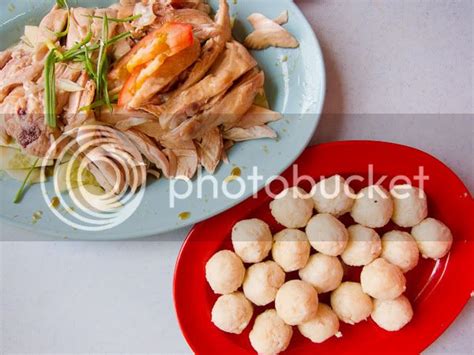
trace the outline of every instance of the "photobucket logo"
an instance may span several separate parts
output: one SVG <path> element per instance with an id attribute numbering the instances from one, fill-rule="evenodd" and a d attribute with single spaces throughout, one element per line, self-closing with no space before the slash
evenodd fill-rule
<path id="1" fill-rule="evenodd" d="M 76 229 L 87 231 L 101 231 L 113 228 L 124 222 L 133 215 L 140 205 L 145 193 L 147 169 L 141 154 L 124 133 L 101 125 L 87 125 L 66 132 L 56 140 L 49 150 L 42 166 L 42 174 L 53 177 L 54 193 L 50 193 L 47 186 L 43 181 L 41 188 L 44 199 L 52 212 L 63 222 Z M 54 166 L 48 166 L 49 159 L 55 159 Z"/>
<path id="2" fill-rule="evenodd" d="M 364 186 L 372 186 L 365 191 L 370 199 L 377 197 L 388 198 L 388 191 L 381 186 L 388 186 L 391 195 L 398 199 L 406 199 L 411 197 L 410 187 L 415 186 L 419 187 L 418 193 L 420 198 L 425 198 L 424 191 L 424 184 L 429 178 L 424 171 L 424 167 L 420 166 L 416 175 L 411 176 L 399 175 L 391 177 L 383 175 L 376 179 L 373 165 L 369 163 L 366 175 L 353 174 L 344 179 L 338 175 L 333 175 L 331 179 L 326 180 L 330 176 L 321 176 L 317 179 L 309 175 L 300 175 L 298 165 L 293 165 L 291 182 L 281 176 L 271 176 L 266 179 L 258 170 L 258 167 L 253 167 L 251 173 L 245 179 L 240 176 L 230 176 L 221 182 L 214 176 L 202 174 L 202 169 L 198 169 L 197 178 L 195 182 L 186 177 L 179 177 L 170 181 L 169 196 L 169 206 L 175 209 L 177 200 L 185 200 L 195 194 L 196 199 L 204 199 L 203 192 L 206 185 L 212 187 L 212 199 L 218 199 L 223 196 L 232 200 L 242 199 L 250 187 L 254 198 L 258 197 L 259 186 L 264 182 L 264 192 L 273 199 L 282 197 L 282 193 L 290 187 L 304 185 L 309 187 L 305 190 L 297 189 L 288 190 L 299 198 L 307 198 L 313 195 L 317 188 L 318 194 L 327 199 L 334 199 L 343 194 L 352 199 L 357 199 L 365 197 L 364 193 L 355 193 L 350 184 L 359 183 Z M 278 184 L 278 188 L 273 187 Z M 231 191 L 229 185 L 233 187 Z"/>

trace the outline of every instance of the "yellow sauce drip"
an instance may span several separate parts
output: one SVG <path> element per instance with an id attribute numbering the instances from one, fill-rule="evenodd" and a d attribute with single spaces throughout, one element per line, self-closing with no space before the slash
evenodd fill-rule
<path id="1" fill-rule="evenodd" d="M 54 208 L 58 208 L 60 204 L 60 202 L 59 198 L 55 196 L 51 199 L 50 206 Z"/>
<path id="2" fill-rule="evenodd" d="M 231 176 L 235 176 L 237 177 L 241 176 L 241 169 L 238 167 L 234 167 L 236 168 L 233 168 L 231 172 Z"/>
<path id="3" fill-rule="evenodd" d="M 191 213 L 189 212 L 182 212 L 177 216 L 182 220 L 187 220 L 191 215 Z"/>
<path id="4" fill-rule="evenodd" d="M 234 167 L 231 172 L 229 176 L 225 178 L 224 182 L 228 183 L 236 179 L 236 178 L 241 176 L 241 169 L 238 167 Z"/>

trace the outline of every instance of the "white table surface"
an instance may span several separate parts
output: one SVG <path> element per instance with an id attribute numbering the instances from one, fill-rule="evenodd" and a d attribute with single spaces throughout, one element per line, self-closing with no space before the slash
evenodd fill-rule
<path id="1" fill-rule="evenodd" d="M 327 66 L 328 90 L 324 117 L 312 143 L 334 140 L 355 139 L 374 139 L 398 142 L 421 148 L 440 158 L 456 171 L 472 192 L 474 188 L 474 166 L 472 158 L 474 152 L 473 89 L 473 4 L 470 0 L 453 2 L 401 0 L 355 1 L 303 0 L 297 2 L 311 22 L 322 44 Z M 77 242 L 51 241 L 33 242 L 38 236 L 0 223 L 0 238 L 11 240 L 17 237 L 28 241 L 20 242 L 4 241 L 0 243 L 0 353 L 190 353 L 189 348 L 182 337 L 175 318 L 172 300 L 172 282 L 174 263 L 187 229 L 139 241 L 127 242 Z M 474 304 L 472 300 L 455 322 L 426 352 L 431 353 L 473 353 Z"/>

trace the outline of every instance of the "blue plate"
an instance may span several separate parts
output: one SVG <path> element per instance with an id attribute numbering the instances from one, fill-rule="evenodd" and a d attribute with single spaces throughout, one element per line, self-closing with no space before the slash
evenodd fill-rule
<path id="1" fill-rule="evenodd" d="M 275 48 L 252 52 L 266 76 L 266 91 L 272 109 L 284 114 L 284 119 L 270 125 L 280 135 L 277 140 L 259 140 L 236 144 L 229 152 L 229 164 L 221 164 L 215 175 L 219 183 L 218 188 L 220 192 L 223 185 L 227 186 L 229 191 L 235 193 L 239 191 L 241 185 L 237 182 L 223 183 L 235 167 L 240 167 L 245 182 L 255 166 L 264 179 L 258 182 L 258 189 L 262 188 L 269 177 L 280 174 L 301 154 L 313 135 L 318 123 L 325 95 L 325 72 L 323 58 L 320 47 L 311 27 L 296 5 L 291 0 L 241 0 L 235 1 L 229 0 L 231 14 L 236 17 L 234 35 L 241 41 L 252 29 L 246 18 L 252 13 L 259 12 L 273 19 L 284 10 L 289 10 L 289 23 L 285 26 L 300 42 L 299 49 L 279 49 Z M 199 222 L 228 209 L 250 196 L 254 192 L 252 184 L 247 183 L 238 199 L 226 197 L 220 193 L 218 198 L 213 198 L 213 185 L 207 181 L 202 184 L 202 199 L 197 194 L 197 181 L 193 182 L 193 193 L 184 200 L 177 200 L 173 209 L 169 204 L 170 183 L 164 179 L 149 182 L 142 202 L 134 214 L 122 224 L 109 230 L 93 233 L 73 228 L 59 220 L 50 210 L 42 195 L 40 185 L 34 185 L 28 191 L 21 204 L 13 204 L 12 199 L 21 184 L 4 176 L 0 177 L 0 216 L 3 221 L 40 233 L 73 239 L 94 240 L 107 240 L 137 238 L 166 232 Z M 37 24 L 55 2 L 44 0 L 7 0 L 0 3 L 0 32 L 2 50 L 18 41 L 26 24 Z M 114 1 L 70 1 L 70 5 L 103 6 Z M 38 211 L 42 211 L 42 218 L 34 222 L 32 216 Z M 46 183 L 46 189 L 52 191 L 52 184 Z M 214 0 L 210 4 L 215 9 L 218 1 Z M 188 219 L 183 219 L 183 212 L 187 212 Z"/>

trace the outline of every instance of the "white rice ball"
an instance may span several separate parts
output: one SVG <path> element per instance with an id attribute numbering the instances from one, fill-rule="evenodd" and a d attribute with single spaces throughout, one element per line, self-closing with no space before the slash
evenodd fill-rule
<path id="1" fill-rule="evenodd" d="M 315 343 L 321 343 L 333 336 L 338 332 L 339 328 L 339 320 L 337 316 L 330 307 L 325 304 L 319 303 L 316 317 L 302 324 L 298 325 L 298 328 L 301 334 Z"/>
<path id="2" fill-rule="evenodd" d="M 342 177 L 338 175 L 322 180 L 313 187 L 312 192 L 312 196 L 316 210 L 320 213 L 328 213 L 338 217 L 350 211 L 353 205 L 355 195 L 353 189 L 348 185 Z"/>
<path id="3" fill-rule="evenodd" d="M 433 218 L 427 218 L 411 229 L 411 234 L 417 242 L 419 250 L 424 258 L 431 258 L 437 260 L 447 255 L 451 248 L 453 241 L 453 236 L 449 228 L 443 223 Z"/>
<path id="4" fill-rule="evenodd" d="M 297 229 L 284 229 L 275 235 L 272 250 L 272 254 L 273 260 L 281 266 L 285 272 L 290 272 L 298 270 L 306 265 L 310 254 L 311 247 L 309 243 L 308 238 L 305 233 Z"/>
<path id="5" fill-rule="evenodd" d="M 242 284 L 245 274 L 245 268 L 240 258 L 236 254 L 229 250 L 222 250 L 213 255 L 206 264 L 206 278 L 214 293 L 219 294 L 228 294 L 237 290 Z"/>
<path id="6" fill-rule="evenodd" d="M 284 323 L 284 322 L 273 308 L 262 313 L 256 317 L 253 328 L 249 335 L 250 342 L 255 351 L 259 354 L 277 354 L 287 349 L 292 337 L 293 333 L 292 327 Z"/>
<path id="7" fill-rule="evenodd" d="M 377 232 L 373 229 L 358 224 L 350 226 L 348 229 L 349 237 L 348 243 L 344 251 L 341 255 L 342 260 L 346 265 L 353 266 L 362 266 L 366 265 L 379 257 L 382 251 L 382 247 L 381 240 Z"/>
<path id="8" fill-rule="evenodd" d="M 395 230 L 385 233 L 382 239 L 382 257 L 392 264 L 397 266 L 405 273 L 414 268 L 418 264 L 419 256 L 419 252 L 417 244 L 414 238 L 408 233 Z"/>
<path id="9" fill-rule="evenodd" d="M 408 299 L 403 294 L 394 300 L 374 300 L 374 309 L 371 316 L 375 323 L 380 327 L 388 331 L 397 331 L 404 327 L 408 323 L 410 322 L 413 316 L 413 309 Z"/>
<path id="10" fill-rule="evenodd" d="M 232 241 L 233 247 L 237 255 L 246 263 L 256 263 L 261 261 L 267 257 L 272 247 L 273 239 L 272 234 L 268 225 L 263 221 L 255 218 L 253 219 L 243 220 L 235 224 L 232 230 Z"/>
<path id="11" fill-rule="evenodd" d="M 392 196 L 394 207 L 392 217 L 392 221 L 396 224 L 402 227 L 413 227 L 427 217 L 428 213 L 427 197 L 424 191 L 420 189 L 407 184 L 408 185 L 398 185 L 393 187 L 390 192 Z"/>
<path id="12" fill-rule="evenodd" d="M 243 330 L 248 326 L 253 314 L 253 305 L 247 300 L 242 292 L 236 292 L 234 293 L 220 296 L 217 300 L 212 309 L 212 322 L 220 329 L 225 332 L 237 334 L 241 334 Z"/>
<path id="13" fill-rule="evenodd" d="M 251 266 L 247 269 L 243 284 L 243 292 L 248 299 L 256 305 L 261 306 L 267 305 L 275 300 L 276 293 L 285 281 L 285 273 L 278 264 L 273 261 L 265 261 L 267 262 L 258 263 Z"/>
<path id="14" fill-rule="evenodd" d="M 300 280 L 291 280 L 282 285 L 278 291 L 275 300 L 275 307 L 279 317 L 283 319 L 286 324 L 293 325 L 297 325 L 307 321 L 314 317 L 316 314 L 318 306 L 318 295 L 315 289 L 310 284 Z"/>
<path id="15" fill-rule="evenodd" d="M 318 293 L 323 293 L 331 291 L 337 288 L 340 284 L 342 280 L 344 272 L 342 265 L 338 258 L 333 256 L 329 256 L 321 253 L 316 253 L 310 257 L 306 266 L 299 271 L 299 277 L 304 281 L 312 285 L 316 289 Z"/>
<path id="16" fill-rule="evenodd" d="M 343 282 L 338 288 L 331 293 L 330 302 L 333 310 L 340 320 L 348 324 L 355 324 L 367 319 L 370 315 L 373 308 L 372 299 L 365 293 L 364 293 L 360 284 L 355 282 Z"/>
<path id="17" fill-rule="evenodd" d="M 310 196 L 302 189 L 298 187 L 292 187 L 281 192 L 270 204 L 271 212 L 276 221 L 287 228 L 301 228 L 305 226 L 312 215 L 314 204 Z M 306 199 L 302 197 L 306 195 Z"/>
<path id="18" fill-rule="evenodd" d="M 351 212 L 351 215 L 355 222 L 371 228 L 377 228 L 385 226 L 390 220 L 393 213 L 393 202 L 388 192 L 381 186 L 372 185 L 363 189 L 358 193 Z"/>
<path id="19" fill-rule="evenodd" d="M 369 264 L 363 267 L 360 277 L 363 291 L 374 298 L 383 300 L 394 299 L 401 295 L 406 290 L 406 280 L 401 270 L 396 266 L 382 258 L 378 258 Z"/>
<path id="20" fill-rule="evenodd" d="M 312 247 L 316 250 L 324 254 L 332 256 L 339 256 L 344 250 L 348 241 L 348 232 L 343 223 L 333 216 L 329 214 L 318 214 L 311 218 L 306 227 L 306 233 Z"/>

